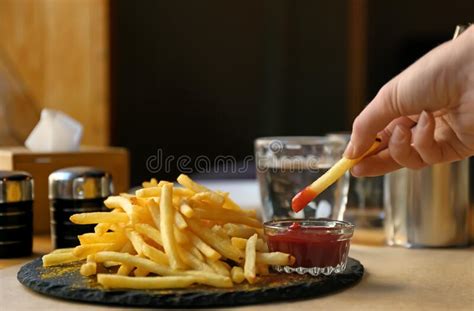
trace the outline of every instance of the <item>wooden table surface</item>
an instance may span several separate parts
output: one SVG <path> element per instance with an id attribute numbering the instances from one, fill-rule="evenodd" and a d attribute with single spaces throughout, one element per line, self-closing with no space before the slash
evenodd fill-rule
<path id="1" fill-rule="evenodd" d="M 409 249 L 381 246 L 371 246 L 356 244 L 351 246 L 350 256 L 360 260 L 366 268 L 366 272 L 361 282 L 353 287 L 338 293 L 318 298 L 284 303 L 239 307 L 240 310 L 275 310 L 276 306 L 279 311 L 299 309 L 304 310 L 416 310 L 474 310 L 474 248 L 464 249 Z M 1 310 L 61 310 L 65 309 L 82 310 L 98 310 L 107 308 L 98 306 L 59 300 L 37 294 L 23 287 L 16 279 L 16 274 L 21 265 L 32 258 L 0 260 L 0 292 Z M 44 236 L 35 237 L 35 256 L 48 252 L 51 248 L 49 238 Z"/>

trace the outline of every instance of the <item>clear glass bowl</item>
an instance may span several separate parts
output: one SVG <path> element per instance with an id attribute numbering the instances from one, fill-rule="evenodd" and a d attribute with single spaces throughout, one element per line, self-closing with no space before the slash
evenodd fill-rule
<path id="1" fill-rule="evenodd" d="M 288 253 L 294 256 L 296 260 L 293 266 L 272 266 L 276 271 L 281 272 L 317 275 L 321 274 L 326 275 L 343 272 L 346 267 L 351 238 L 353 237 L 354 226 L 350 223 L 342 221 L 323 219 L 285 219 L 271 221 L 264 223 L 264 231 L 270 251 L 278 251 Z"/>

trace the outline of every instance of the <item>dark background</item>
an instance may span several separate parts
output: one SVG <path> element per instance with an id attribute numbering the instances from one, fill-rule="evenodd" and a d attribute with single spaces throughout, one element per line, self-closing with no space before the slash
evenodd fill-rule
<path id="1" fill-rule="evenodd" d="M 231 155 L 240 160 L 253 153 L 253 140 L 258 136 L 297 135 L 323 135 L 328 132 L 350 130 L 347 88 L 349 46 L 348 1 L 274 0 L 252 1 L 155 1 L 137 1 L 120 0 L 111 2 L 112 60 L 112 144 L 128 147 L 131 153 L 132 183 L 136 184 L 152 175 L 146 168 L 146 160 L 161 148 L 165 155 L 188 155 L 193 158 L 203 154 L 212 158 L 218 155 Z M 367 0 L 366 103 L 372 98 L 383 84 L 431 48 L 451 38 L 456 24 L 474 21 L 474 0 L 444 1 L 386 1 Z M 171 170 L 159 172 L 156 177 L 174 179 L 178 173 L 174 165 Z M 232 177 L 253 177 L 251 173 Z"/>

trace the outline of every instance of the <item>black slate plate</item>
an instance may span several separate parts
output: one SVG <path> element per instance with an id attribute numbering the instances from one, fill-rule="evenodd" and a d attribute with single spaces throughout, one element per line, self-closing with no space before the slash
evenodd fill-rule
<path id="1" fill-rule="evenodd" d="M 117 305 L 133 307 L 205 307 L 232 306 L 289 300 L 320 296 L 346 288 L 358 282 L 364 274 L 364 268 L 359 261 L 349 257 L 346 270 L 338 275 L 314 277 L 307 275 L 273 273 L 258 283 L 253 285 L 244 284 L 238 285 L 231 289 L 221 289 L 202 286 L 194 286 L 187 289 L 173 290 L 105 290 L 91 278 L 83 277 L 79 272 L 80 263 L 67 264 L 59 267 L 53 267 L 43 268 L 41 257 L 31 262 L 24 265 L 19 271 L 17 277 L 20 283 L 39 293 L 64 299 L 91 303 Z"/>

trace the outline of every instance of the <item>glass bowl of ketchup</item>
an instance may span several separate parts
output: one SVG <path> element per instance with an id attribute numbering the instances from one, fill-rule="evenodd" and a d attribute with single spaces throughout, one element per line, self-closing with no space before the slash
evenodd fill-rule
<path id="1" fill-rule="evenodd" d="M 346 267 L 351 238 L 353 237 L 354 225 L 348 222 L 324 219 L 285 219 L 271 221 L 264 223 L 264 230 L 268 246 L 271 252 L 277 251 L 292 254 L 295 258 L 295 263 L 291 266 L 272 266 L 276 271 L 280 272 L 305 274 L 306 273 L 316 276 L 320 274 L 327 275 L 343 272 Z"/>

